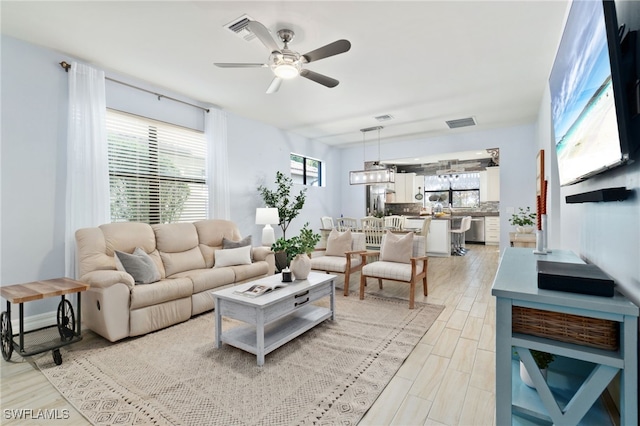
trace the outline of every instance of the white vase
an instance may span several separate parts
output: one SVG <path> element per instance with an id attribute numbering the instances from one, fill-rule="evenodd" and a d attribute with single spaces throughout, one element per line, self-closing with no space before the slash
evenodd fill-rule
<path id="1" fill-rule="evenodd" d="M 535 386 L 525 366 L 521 361 L 520 363 L 520 377 L 523 382 L 528 386 L 535 389 Z M 542 375 L 546 382 L 547 376 L 547 369 L 542 369 L 540 370 L 542 374 Z"/>
<path id="2" fill-rule="evenodd" d="M 306 280 L 311 270 L 311 259 L 305 254 L 298 254 L 291 262 L 290 269 L 294 276 L 296 280 Z"/>
<path id="3" fill-rule="evenodd" d="M 516 232 L 519 233 L 533 233 L 534 229 L 534 227 L 532 226 L 516 226 Z"/>

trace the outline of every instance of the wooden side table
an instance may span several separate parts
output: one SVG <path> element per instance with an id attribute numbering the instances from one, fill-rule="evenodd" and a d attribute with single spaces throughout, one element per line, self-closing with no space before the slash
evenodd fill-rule
<path id="1" fill-rule="evenodd" d="M 58 278 L 0 287 L 0 295 L 7 300 L 6 310 L 0 314 L 1 324 L 1 344 L 2 356 L 7 361 L 11 359 L 14 346 L 22 357 L 30 356 L 51 350 L 55 364 L 59 365 L 63 362 L 58 348 L 77 342 L 82 339 L 81 334 L 81 292 L 88 289 L 90 285 L 68 278 Z M 57 308 L 57 324 L 28 331 L 24 331 L 24 303 L 31 301 L 44 299 L 61 295 L 61 301 Z M 19 333 L 14 335 L 11 322 L 11 303 L 19 304 Z M 64 295 L 77 293 L 77 322 L 71 302 Z M 25 338 L 29 334 L 29 351 L 25 346 Z M 57 328 L 57 333 L 51 333 L 46 330 Z"/>
<path id="2" fill-rule="evenodd" d="M 536 233 L 521 233 L 509 232 L 510 242 L 510 247 L 521 247 L 536 248 Z"/>

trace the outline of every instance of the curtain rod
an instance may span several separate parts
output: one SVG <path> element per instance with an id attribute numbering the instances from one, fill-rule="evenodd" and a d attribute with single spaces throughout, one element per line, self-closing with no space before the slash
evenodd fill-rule
<path id="1" fill-rule="evenodd" d="M 128 87 L 148 93 L 157 96 L 159 101 L 163 98 L 177 102 L 200 109 L 208 113 L 210 110 L 195 104 L 190 103 L 171 97 L 158 93 L 136 86 L 108 77 L 105 77 L 105 79 Z M 64 61 L 63 61 L 58 64 L 68 72 L 72 65 Z"/>

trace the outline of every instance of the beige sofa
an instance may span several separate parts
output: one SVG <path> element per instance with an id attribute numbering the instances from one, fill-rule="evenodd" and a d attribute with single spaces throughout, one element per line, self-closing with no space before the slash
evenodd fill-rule
<path id="1" fill-rule="evenodd" d="M 83 294 L 82 313 L 83 325 L 113 342 L 126 337 L 145 334 L 187 320 L 192 316 L 213 309 L 214 304 L 211 291 L 219 287 L 238 283 L 273 274 L 275 269 L 274 253 L 267 247 L 252 247 L 250 264 L 215 267 L 216 251 L 223 248 L 223 239 L 234 241 L 242 240 L 239 231 L 233 222 L 222 220 L 206 220 L 196 222 L 153 225 L 132 222 L 107 224 L 94 228 L 84 228 L 76 232 L 78 279 L 90 285 L 90 289 Z M 150 257 L 160 273 L 160 280 L 149 284 L 136 284 L 133 277 L 116 265 L 115 251 L 131 253 L 137 248 L 142 248 Z"/>

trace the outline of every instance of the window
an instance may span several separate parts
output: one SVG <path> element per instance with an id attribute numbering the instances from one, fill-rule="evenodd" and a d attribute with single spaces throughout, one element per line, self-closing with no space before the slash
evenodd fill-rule
<path id="1" fill-rule="evenodd" d="M 425 199 L 432 202 L 440 202 L 446 207 L 450 202 L 454 208 L 469 208 L 478 207 L 480 200 L 479 193 L 480 181 L 480 177 L 479 173 L 465 173 L 461 174 L 429 176 L 425 176 Z"/>
<path id="2" fill-rule="evenodd" d="M 109 165 L 111 216 L 112 222 L 133 221 L 152 224 L 178 222 L 189 222 L 206 218 L 208 207 L 208 193 L 205 175 L 206 140 L 204 133 L 181 127 L 112 110 L 107 110 L 107 130 Z"/>
<path id="3" fill-rule="evenodd" d="M 291 153 L 290 158 L 291 177 L 294 183 L 312 186 L 323 186 L 322 182 L 323 180 L 323 163 L 319 160 L 306 157 L 297 154 Z"/>

